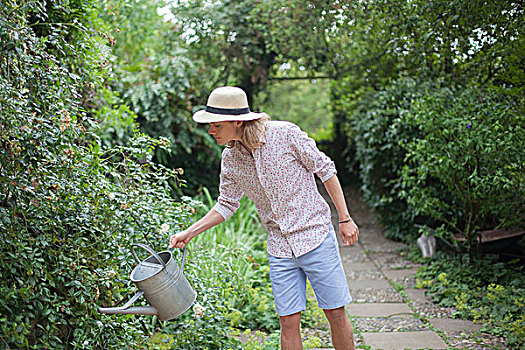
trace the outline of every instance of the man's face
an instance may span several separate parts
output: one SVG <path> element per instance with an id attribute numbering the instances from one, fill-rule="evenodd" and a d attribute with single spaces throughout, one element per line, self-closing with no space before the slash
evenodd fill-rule
<path id="1" fill-rule="evenodd" d="M 219 145 L 224 145 L 233 140 L 240 140 L 240 127 L 242 124 L 242 122 L 236 121 L 227 121 L 223 122 L 216 122 L 210 123 L 209 130 L 209 134 L 214 137 Z"/>

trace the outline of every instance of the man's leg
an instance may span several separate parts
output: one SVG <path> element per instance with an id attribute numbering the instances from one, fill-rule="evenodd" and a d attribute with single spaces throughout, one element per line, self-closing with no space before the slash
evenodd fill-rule
<path id="1" fill-rule="evenodd" d="M 300 331 L 300 326 L 301 312 L 285 316 L 280 316 L 281 336 L 281 350 L 303 350 L 302 341 Z"/>
<path id="2" fill-rule="evenodd" d="M 332 336 L 332 342 L 335 349 L 340 350 L 354 350 L 353 336 L 353 332 L 351 323 L 346 314 L 344 306 L 337 309 L 323 310 L 329 322 L 331 330 Z"/>

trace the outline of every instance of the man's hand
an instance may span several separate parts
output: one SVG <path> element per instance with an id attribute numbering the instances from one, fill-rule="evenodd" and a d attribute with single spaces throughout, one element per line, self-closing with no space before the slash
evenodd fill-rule
<path id="1" fill-rule="evenodd" d="M 171 236 L 169 242 L 169 249 L 171 249 L 175 247 L 181 249 L 185 247 L 193 237 L 193 235 L 187 230 L 185 230 Z"/>
<path id="2" fill-rule="evenodd" d="M 189 243 L 191 239 L 203 232 L 223 222 L 224 220 L 223 216 L 213 209 L 211 209 L 206 215 L 185 230 L 171 236 L 169 242 L 169 249 L 176 247 L 182 249 Z"/>
<path id="3" fill-rule="evenodd" d="M 356 242 L 357 242 L 359 234 L 359 230 L 358 227 L 353 220 L 350 220 L 350 221 L 342 223 L 339 224 L 339 229 L 342 239 L 344 246 L 347 246 L 352 245 Z"/>

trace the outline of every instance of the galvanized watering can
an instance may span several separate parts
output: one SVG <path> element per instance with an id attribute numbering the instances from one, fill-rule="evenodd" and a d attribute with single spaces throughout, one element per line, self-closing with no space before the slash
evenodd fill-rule
<path id="1" fill-rule="evenodd" d="M 172 319 L 184 313 L 194 302 L 196 298 L 196 293 L 192 288 L 186 279 L 183 274 L 184 263 L 186 252 L 184 247 L 180 269 L 176 264 L 170 251 L 166 251 L 158 253 L 146 245 L 137 243 L 131 245 L 131 251 L 138 264 L 133 270 L 130 275 L 130 279 L 135 283 L 139 290 L 126 304 L 120 307 L 99 308 L 99 312 L 109 314 L 126 314 L 157 315 L 159 319 L 163 321 Z M 138 258 L 133 248 L 140 247 L 151 253 L 153 255 L 142 261 Z M 150 306 L 145 306 L 129 307 L 143 295 Z"/>

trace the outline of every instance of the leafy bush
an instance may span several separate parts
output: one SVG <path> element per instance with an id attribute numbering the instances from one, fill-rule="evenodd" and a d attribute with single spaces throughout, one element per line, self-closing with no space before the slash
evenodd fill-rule
<path id="1" fill-rule="evenodd" d="M 125 103 L 136 115 L 142 131 L 153 137 L 164 137 L 170 141 L 171 149 L 170 154 L 159 150 L 154 154 L 157 161 L 171 168 L 183 168 L 186 172 L 186 183 L 182 189 L 185 194 L 195 195 L 201 186 L 206 186 L 215 190 L 218 186 L 221 149 L 207 132 L 207 128 L 196 125 L 191 118 L 192 113 L 202 107 L 211 89 L 215 87 L 208 74 L 202 74 L 202 68 L 209 64 L 190 58 L 181 35 L 179 25 L 163 19 L 157 10 L 166 2 L 155 0 L 146 0 L 138 2 L 131 0 L 110 0 L 107 12 L 102 17 L 114 27 L 118 29 L 118 33 L 108 31 L 107 36 L 114 36 L 114 45 L 110 65 L 115 78 L 108 82 L 112 89 L 118 92 Z"/>
<path id="2" fill-rule="evenodd" d="M 413 225 L 416 214 L 404 198 L 399 195 L 402 188 L 398 179 L 402 170 L 406 153 L 405 145 L 419 136 L 416 128 L 405 123 L 404 119 L 411 109 L 414 100 L 426 94 L 425 88 L 420 83 L 410 79 L 401 79 L 382 91 L 363 93 L 362 97 L 348 118 L 351 125 L 350 136 L 352 140 L 351 145 L 355 145 L 355 157 L 359 164 L 359 173 L 362 185 L 363 194 L 367 202 L 374 210 L 379 220 L 386 228 L 385 234 L 389 237 L 399 240 L 409 240 L 416 234 Z M 346 104 L 356 104 L 354 101 L 340 102 Z"/>
<path id="3" fill-rule="evenodd" d="M 489 255 L 485 261 L 467 261 L 467 257 L 458 255 L 452 258 L 438 259 L 420 269 L 416 275 L 418 287 L 428 287 L 434 302 L 447 307 L 454 307 L 458 310 L 454 316 L 465 319 L 471 319 L 475 322 L 484 324 L 483 331 L 507 338 L 507 345 L 517 349 L 521 348 L 525 343 L 525 317 L 525 279 L 523 273 L 523 268 L 509 268 Z M 466 269 L 466 264 L 471 265 Z"/>
<path id="4" fill-rule="evenodd" d="M 4 3 L 0 9 L 0 42 L 2 54 L 0 58 L 0 188 L 0 259 L 4 262 L 0 276 L 0 342 L 4 348 L 90 348 L 121 349 L 141 346 L 145 334 L 152 332 L 145 320 L 138 317 L 100 315 L 97 310 L 99 304 L 110 304 L 130 294 L 128 276 L 132 263 L 128 248 L 132 241 L 145 240 L 156 248 L 165 244 L 167 236 L 157 234 L 162 224 L 184 225 L 191 211 L 188 205 L 172 200 L 170 183 L 179 182 L 178 173 L 150 162 L 156 148 L 170 150 L 167 140 L 156 140 L 136 132 L 127 144 L 108 148 L 102 144 L 97 123 L 90 118 L 94 107 L 86 99 L 106 76 L 105 67 L 99 65 L 99 53 L 104 42 L 95 29 L 85 26 L 97 22 L 97 11 L 89 1 L 56 4 L 36 1 Z M 129 110 L 105 106 L 107 114 L 116 114 L 120 119 Z"/>
<path id="5" fill-rule="evenodd" d="M 473 241 L 476 231 L 521 226 L 525 218 L 525 186 L 523 180 L 525 169 L 523 146 L 525 142 L 525 116 L 520 113 L 520 105 L 513 99 L 490 90 L 477 87 L 459 90 L 442 88 L 416 100 L 404 120 L 408 128 L 416 129 L 418 137 L 408 140 L 404 147 L 407 151 L 404 167 L 399 181 L 405 190 L 400 193 L 417 214 L 429 216 L 446 231 L 465 235 L 469 242 Z"/>
<path id="6" fill-rule="evenodd" d="M 413 240 L 415 235 L 414 224 L 426 225 L 444 232 L 463 233 L 470 241 L 476 231 L 487 229 L 512 227 L 521 225 L 525 216 L 523 175 L 524 171 L 522 145 L 525 141 L 524 120 L 518 100 L 491 90 L 480 88 L 444 87 L 445 83 L 419 82 L 412 79 L 400 79 L 393 85 L 379 92 L 364 94 L 355 111 L 350 117 L 364 195 L 386 228 L 386 235 L 398 239 Z"/>
<path id="7" fill-rule="evenodd" d="M 222 295 L 222 292 L 218 286 L 211 285 L 209 280 L 199 277 L 199 265 L 207 263 L 210 260 L 202 260 L 200 254 L 192 254 L 194 256 L 187 269 L 187 276 L 193 287 L 197 292 L 197 299 L 191 311 L 186 312 L 177 319 L 164 323 L 159 334 L 166 334 L 171 335 L 172 342 L 169 349 L 240 349 L 240 343 L 236 338 L 231 336 L 231 328 L 226 317 L 228 308 Z"/>

